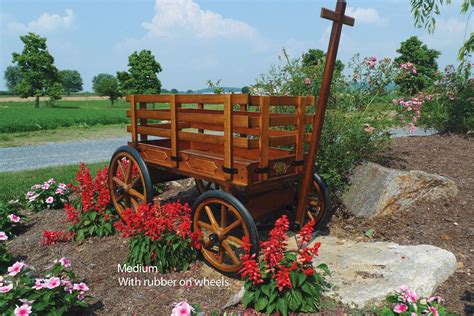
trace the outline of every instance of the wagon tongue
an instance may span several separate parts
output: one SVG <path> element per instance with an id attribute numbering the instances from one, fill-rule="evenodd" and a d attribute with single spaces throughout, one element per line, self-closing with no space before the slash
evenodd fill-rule
<path id="1" fill-rule="evenodd" d="M 343 24 L 353 26 L 355 21 L 354 18 L 345 15 L 346 4 L 345 0 L 337 0 L 336 9 L 333 11 L 323 8 L 321 10 L 321 17 L 333 21 L 332 29 L 327 52 L 325 66 L 317 105 L 316 114 L 314 119 L 310 145 L 304 167 L 303 179 L 302 179 L 299 192 L 296 219 L 296 224 L 303 224 L 305 214 L 305 208 L 307 201 L 313 174 L 313 170 L 315 162 L 323 125 L 324 118 L 327 105 L 336 58 Z"/>

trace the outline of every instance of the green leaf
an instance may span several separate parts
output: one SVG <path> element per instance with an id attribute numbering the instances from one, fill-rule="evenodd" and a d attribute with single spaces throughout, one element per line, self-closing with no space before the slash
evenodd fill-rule
<path id="1" fill-rule="evenodd" d="M 253 301 L 254 297 L 254 292 L 245 291 L 242 301 L 245 308 L 247 308 L 252 301 Z"/>
<path id="2" fill-rule="evenodd" d="M 278 305 L 278 309 L 282 314 L 283 316 L 287 316 L 288 314 L 288 306 L 287 301 L 283 298 L 279 298 L 277 305 Z"/>
<path id="3" fill-rule="evenodd" d="M 329 276 L 331 276 L 331 273 L 327 265 L 328 264 L 322 263 L 318 265 L 317 268 L 321 269 L 323 271 Z"/>
<path id="4" fill-rule="evenodd" d="M 306 275 L 304 273 L 300 272 L 298 274 L 298 286 L 301 286 L 304 282 L 306 279 Z"/>
<path id="5" fill-rule="evenodd" d="M 268 302 L 267 298 L 263 297 L 260 297 L 257 302 L 256 301 L 255 307 L 257 311 L 261 311 L 265 310 L 266 306 L 267 306 Z"/>

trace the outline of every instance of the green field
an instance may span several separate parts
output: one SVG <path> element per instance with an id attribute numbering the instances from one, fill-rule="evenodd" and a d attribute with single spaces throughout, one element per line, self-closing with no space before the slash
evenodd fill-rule
<path id="1" fill-rule="evenodd" d="M 74 181 L 76 173 L 79 168 L 78 164 L 64 166 L 43 168 L 41 169 L 30 170 L 11 172 L 0 172 L 0 200 L 5 202 L 22 197 L 31 187 L 34 183 L 42 183 L 53 177 L 58 181 L 66 183 L 70 183 Z M 108 164 L 108 162 L 99 162 L 101 163 L 87 164 L 93 174 L 99 169 Z"/>
<path id="2" fill-rule="evenodd" d="M 53 130 L 61 127 L 80 126 L 108 125 L 115 124 L 123 124 L 129 122 L 125 112 L 128 107 L 127 103 L 123 100 L 117 101 L 112 108 L 110 102 L 106 100 L 63 101 L 56 102 L 54 107 L 48 107 L 43 101 L 40 108 L 34 108 L 33 102 L 2 102 L 0 98 L 0 133 L 5 133 L 26 132 L 42 130 Z"/>

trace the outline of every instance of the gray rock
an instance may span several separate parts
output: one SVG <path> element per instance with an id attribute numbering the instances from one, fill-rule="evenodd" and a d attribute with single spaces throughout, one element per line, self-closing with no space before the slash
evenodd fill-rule
<path id="1" fill-rule="evenodd" d="M 368 162 L 360 165 L 355 168 L 350 179 L 351 184 L 348 190 L 344 195 L 343 199 L 349 211 L 355 215 L 361 217 L 371 217 L 379 215 L 385 215 L 408 208 L 412 204 L 419 200 L 430 202 L 439 199 L 446 199 L 456 196 L 458 190 L 456 184 L 451 180 L 445 177 L 416 170 L 408 171 L 404 171 L 387 168 L 374 163 Z"/>
<path id="2" fill-rule="evenodd" d="M 229 298 L 222 308 L 223 309 L 225 309 L 234 306 L 238 304 L 242 301 L 244 294 L 244 287 L 242 286 L 239 291 Z"/>
<path id="3" fill-rule="evenodd" d="M 326 236 L 316 238 L 321 244 L 319 256 L 313 264 L 326 263 L 329 267 L 333 276 L 328 281 L 334 285 L 331 293 L 344 303 L 362 307 L 372 303 L 376 304 L 382 302 L 388 294 L 392 293 L 403 285 L 407 286 L 423 296 L 430 296 L 437 287 L 455 272 L 457 265 L 455 255 L 448 251 L 431 245 L 422 245 L 406 246 L 388 242 L 358 242 Z"/>

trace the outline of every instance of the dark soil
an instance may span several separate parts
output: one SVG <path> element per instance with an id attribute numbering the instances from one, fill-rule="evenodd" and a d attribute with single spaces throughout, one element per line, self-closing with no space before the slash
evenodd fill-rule
<path id="1" fill-rule="evenodd" d="M 417 203 L 405 211 L 372 220 L 356 219 L 345 214 L 343 207 L 338 208 L 337 215 L 330 225 L 330 231 L 332 235 L 363 240 L 377 240 L 392 241 L 402 244 L 431 244 L 445 249 L 454 253 L 458 262 L 458 269 L 453 275 L 435 291 L 444 298 L 448 309 L 456 313 L 472 315 L 474 311 L 474 281 L 473 277 L 474 269 L 474 138 L 458 136 L 447 136 L 435 135 L 426 137 L 411 137 L 395 139 L 389 148 L 381 155 L 374 160 L 379 163 L 391 168 L 406 170 L 420 170 L 445 176 L 454 181 L 458 187 L 459 191 L 458 195 L 450 200 L 443 200 L 432 203 L 421 202 Z M 376 232 L 371 238 L 365 237 L 365 231 L 372 229 Z"/>
<path id="2" fill-rule="evenodd" d="M 372 220 L 356 219 L 347 215 L 343 206 L 339 206 L 336 216 L 330 225 L 330 235 L 361 240 L 385 240 L 405 244 L 431 244 L 448 250 L 454 253 L 458 261 L 458 268 L 455 274 L 438 289 L 437 294 L 443 296 L 449 309 L 460 314 L 472 314 L 473 308 L 474 283 L 472 276 L 474 265 L 473 255 L 474 219 L 474 139 L 457 136 L 432 136 L 395 139 L 389 148 L 375 160 L 389 167 L 403 169 L 417 169 L 446 176 L 455 181 L 459 189 L 459 194 L 455 199 L 433 203 L 419 203 L 408 210 L 385 217 Z M 242 286 L 242 282 L 223 276 L 199 261 L 192 264 L 189 271 L 161 274 L 135 273 L 126 274 L 117 272 L 117 265 L 122 264 L 128 250 L 128 242 L 119 235 L 102 238 L 91 238 L 79 244 L 70 242 L 47 246 L 40 246 L 43 230 L 58 231 L 65 231 L 65 214 L 63 210 L 49 210 L 32 216 L 29 229 L 17 238 L 8 243 L 9 250 L 35 268 L 40 272 L 50 266 L 54 260 L 64 256 L 72 260 L 74 272 L 88 283 L 91 289 L 93 313 L 100 315 L 169 315 L 174 303 L 185 299 L 194 304 L 199 304 L 204 311 L 220 310 L 231 296 Z M 164 286 L 120 286 L 118 281 L 121 276 L 131 276 L 143 280 L 163 277 L 168 280 L 197 279 L 224 280 L 229 286 L 168 287 Z M 159 198 L 193 202 L 197 194 L 190 180 L 183 180 L 167 187 L 166 191 Z M 365 237 L 365 232 L 371 228 L 376 232 L 371 238 Z"/>

